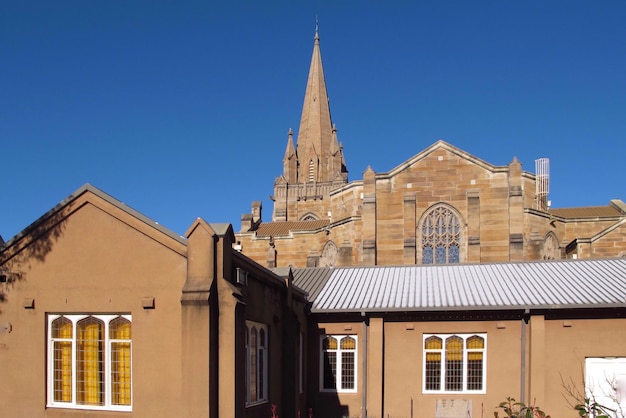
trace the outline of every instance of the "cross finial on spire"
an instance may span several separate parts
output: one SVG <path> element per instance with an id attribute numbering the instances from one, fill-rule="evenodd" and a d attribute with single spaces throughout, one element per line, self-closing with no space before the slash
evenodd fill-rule
<path id="1" fill-rule="evenodd" d="M 318 35 L 319 26 L 318 17 L 316 13 L 316 20 L 315 31 L 315 35 L 314 39 L 315 41 L 319 41 L 319 33 Z"/>

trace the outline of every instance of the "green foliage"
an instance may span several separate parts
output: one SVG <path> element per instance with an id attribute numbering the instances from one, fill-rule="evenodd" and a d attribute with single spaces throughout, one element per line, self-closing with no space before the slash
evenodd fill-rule
<path id="1" fill-rule="evenodd" d="M 534 405 L 527 405 L 522 402 L 518 402 L 513 398 L 507 397 L 506 401 L 500 403 L 497 408 L 502 409 L 504 413 L 503 417 L 510 418 L 551 418 L 538 407 Z M 501 418 L 497 411 L 493 413 L 495 418 Z"/>
<path id="2" fill-rule="evenodd" d="M 594 401 L 590 398 L 585 398 L 584 403 L 575 405 L 574 408 L 578 413 L 579 416 L 583 418 L 610 418 L 609 412 L 615 412 L 601 405 Z"/>

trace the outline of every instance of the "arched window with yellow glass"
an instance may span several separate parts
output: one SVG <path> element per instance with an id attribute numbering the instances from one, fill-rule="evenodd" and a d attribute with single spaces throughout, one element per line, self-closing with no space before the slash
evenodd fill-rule
<path id="1" fill-rule="evenodd" d="M 320 391 L 356 392 L 357 366 L 357 337 L 354 335 L 325 335 L 321 337 L 320 378 Z"/>
<path id="2" fill-rule="evenodd" d="M 79 408 L 130 411 L 132 406 L 131 315 L 81 314 L 48 314 L 48 397 L 47 406 L 52 407 Z"/>
<path id="3" fill-rule="evenodd" d="M 423 393 L 485 393 L 486 377 L 486 334 L 424 334 L 423 339 Z"/>

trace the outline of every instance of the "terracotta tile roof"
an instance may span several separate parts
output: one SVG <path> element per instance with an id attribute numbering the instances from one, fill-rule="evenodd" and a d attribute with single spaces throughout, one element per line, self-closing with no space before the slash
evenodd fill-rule
<path id="1" fill-rule="evenodd" d="M 623 214 L 616 208 L 612 206 L 591 206 L 589 207 L 565 208 L 554 208 L 550 210 L 550 213 L 556 216 L 567 218 L 585 218 L 608 217 L 623 216 Z"/>
<path id="2" fill-rule="evenodd" d="M 283 236 L 288 235 L 293 231 L 314 231 L 325 227 L 329 225 L 329 220 L 317 220 L 315 221 L 298 221 L 276 222 L 262 223 L 256 231 L 257 236 Z"/>

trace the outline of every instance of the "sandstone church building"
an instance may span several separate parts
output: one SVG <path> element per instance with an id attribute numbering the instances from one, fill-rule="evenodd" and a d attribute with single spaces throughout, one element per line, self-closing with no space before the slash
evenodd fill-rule
<path id="1" fill-rule="evenodd" d="M 606 206 L 554 209 L 548 204 L 549 176 L 545 160 L 538 160 L 535 173 L 526 172 L 515 158 L 507 166 L 495 166 L 440 140 L 386 173 L 366 169 L 362 179 L 349 181 L 344 151 L 331 120 L 317 30 L 298 136 L 289 131 L 282 173 L 274 183 L 272 222 L 263 222 L 260 203 L 255 202 L 236 233 L 233 226 L 194 219 L 182 237 L 92 185 L 84 185 L 0 246 L 0 416 L 15 418 L 477 418 L 492 416 L 497 405 L 508 397 L 538 405 L 555 418 L 579 416 L 570 406 L 588 396 L 613 409 L 612 418 L 626 416 L 626 204 L 616 198 Z"/>
<path id="2" fill-rule="evenodd" d="M 349 181 L 343 147 L 337 137 L 337 129 L 332 121 L 322 62 L 319 37 L 316 32 L 298 135 L 295 144 L 293 132 L 289 129 L 282 174 L 274 181 L 272 221 L 263 223 L 261 202 L 252 202 L 252 214 L 242 215 L 241 230 L 236 234 L 243 253 L 267 267 L 315 266 L 401 265 L 492 262 L 617 256 L 626 254 L 626 204 L 620 200 L 612 200 L 606 206 L 554 209 L 549 206 L 549 160 L 536 160 L 536 173 L 525 172 L 516 157 L 507 166 L 495 166 L 443 141 L 438 141 L 387 172 L 376 173 L 369 166 L 360 180 Z"/>

